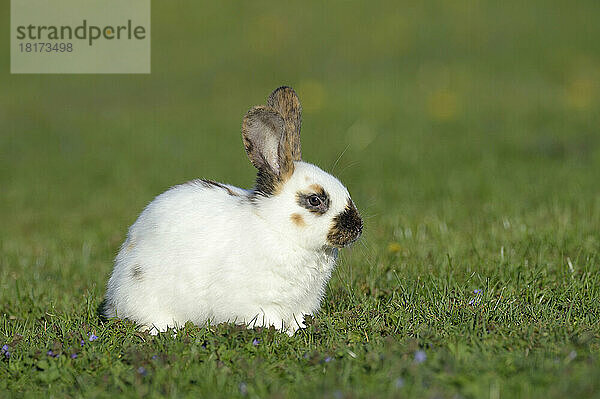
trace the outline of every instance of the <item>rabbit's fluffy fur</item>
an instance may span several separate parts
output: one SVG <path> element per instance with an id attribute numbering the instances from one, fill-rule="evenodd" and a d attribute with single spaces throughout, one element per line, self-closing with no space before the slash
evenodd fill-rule
<path id="1" fill-rule="evenodd" d="M 300 160 L 300 131 L 301 107 L 295 92 L 290 87 L 281 87 L 272 93 L 266 106 L 253 107 L 245 117 L 242 132 L 247 153 L 258 171 L 256 187 L 251 191 L 207 180 L 197 180 L 176 186 L 155 198 L 144 210 L 130 229 L 117 257 L 106 295 L 105 316 L 131 319 L 152 333 L 183 325 L 187 320 L 202 326 L 207 323 L 233 322 L 254 326 L 271 326 L 291 334 L 303 325 L 304 316 L 317 312 L 337 257 L 337 250 L 357 240 L 362 230 L 362 221 L 345 187 L 334 177 L 315 166 Z"/>

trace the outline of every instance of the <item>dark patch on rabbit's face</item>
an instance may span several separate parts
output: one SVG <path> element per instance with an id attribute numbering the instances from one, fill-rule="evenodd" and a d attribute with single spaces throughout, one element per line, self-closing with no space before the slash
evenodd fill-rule
<path id="1" fill-rule="evenodd" d="M 333 224 L 328 233 L 327 240 L 331 246 L 339 248 L 348 246 L 359 238 L 362 232 L 363 222 L 354 204 L 351 199 L 348 199 L 345 209 L 333 219 Z"/>
<path id="2" fill-rule="evenodd" d="M 325 214 L 328 210 L 330 205 L 330 201 L 329 196 L 322 186 L 317 184 L 313 184 L 309 187 L 309 191 L 301 191 L 296 194 L 296 201 L 298 205 L 317 215 L 321 215 Z"/>
<path id="3" fill-rule="evenodd" d="M 131 270 L 130 274 L 131 278 L 135 280 L 140 281 L 143 279 L 144 272 L 140 264 L 135 264 Z"/>

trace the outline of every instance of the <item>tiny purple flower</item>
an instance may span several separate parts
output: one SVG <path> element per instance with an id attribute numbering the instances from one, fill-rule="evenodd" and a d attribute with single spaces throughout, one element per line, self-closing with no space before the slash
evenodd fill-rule
<path id="1" fill-rule="evenodd" d="M 47 353 L 48 356 L 53 357 L 55 356 L 54 352 L 51 350 L 50 349 Z"/>
<path id="2" fill-rule="evenodd" d="M 260 340 L 258 338 L 254 338 L 252 342 L 253 346 L 258 346 L 260 344 Z"/>
<path id="3" fill-rule="evenodd" d="M 427 356 L 425 352 L 421 350 L 417 351 L 416 351 L 414 355 L 414 359 L 415 363 L 419 364 L 424 362 L 427 358 Z"/>
<path id="4" fill-rule="evenodd" d="M 89 336 L 89 341 L 92 342 L 98 339 L 98 338 L 94 333 L 90 333 Z"/>
<path id="5" fill-rule="evenodd" d="M 82 339 L 80 342 L 80 346 L 82 346 L 83 347 L 85 343 L 86 342 Z"/>
<path id="6" fill-rule="evenodd" d="M 145 376 L 147 373 L 146 369 L 143 367 L 139 367 L 137 370 L 137 372 L 141 375 Z"/>
<path id="7" fill-rule="evenodd" d="M 75 353 L 71 354 L 71 359 L 75 359 L 79 356 Z"/>
<path id="8" fill-rule="evenodd" d="M 475 289 L 473 292 L 474 294 L 481 295 L 483 291 L 480 289 Z"/>
<path id="9" fill-rule="evenodd" d="M 153 355 L 151 358 L 153 359 L 151 360 L 155 360 L 159 358 L 158 357 L 157 355 Z"/>
<path id="10" fill-rule="evenodd" d="M 327 356 L 324 360 L 324 362 L 328 363 L 329 362 L 333 359 L 329 356 Z"/>
<path id="11" fill-rule="evenodd" d="M 7 352 L 4 352 L 4 356 L 7 358 L 10 358 L 11 355 L 9 351 L 5 351 Z"/>
<path id="12" fill-rule="evenodd" d="M 2 353 L 4 353 L 9 351 L 9 349 L 8 345 L 4 344 L 6 345 L 3 345 L 1 349 L 2 351 Z"/>

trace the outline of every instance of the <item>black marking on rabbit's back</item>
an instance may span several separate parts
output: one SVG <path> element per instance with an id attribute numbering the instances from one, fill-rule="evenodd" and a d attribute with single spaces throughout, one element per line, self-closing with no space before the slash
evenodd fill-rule
<path id="1" fill-rule="evenodd" d="M 130 274 L 131 278 L 135 280 L 140 281 L 143 279 L 144 273 L 143 269 L 142 269 L 141 265 L 137 264 L 135 264 L 131 270 Z"/>
<path id="2" fill-rule="evenodd" d="M 333 225 L 328 234 L 327 239 L 330 244 L 335 247 L 343 247 L 348 245 L 355 241 L 362 234 L 363 222 L 354 204 L 351 199 L 348 199 L 345 209 L 333 219 Z"/>
<path id="3" fill-rule="evenodd" d="M 201 181 L 204 186 L 208 188 L 212 188 L 216 187 L 220 188 L 224 190 L 231 196 L 238 196 L 238 194 L 236 193 L 228 187 L 220 183 L 210 180 L 205 179 L 201 179 Z"/>
<path id="4" fill-rule="evenodd" d="M 205 188 L 212 189 L 222 189 L 226 191 L 228 195 L 233 196 L 239 196 L 239 195 L 228 187 L 220 183 L 207 179 L 197 179 L 191 181 L 185 184 L 198 185 L 200 185 Z"/>

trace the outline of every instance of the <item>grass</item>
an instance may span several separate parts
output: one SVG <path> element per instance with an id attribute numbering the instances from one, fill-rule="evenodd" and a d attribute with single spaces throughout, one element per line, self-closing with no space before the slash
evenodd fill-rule
<path id="1" fill-rule="evenodd" d="M 582 1 L 570 6 L 557 1 L 457 2 L 406 3 L 304 2 L 300 5 L 195 3 L 181 7 L 154 2 L 152 24 L 152 75 L 9 75 L 8 56 L 0 59 L 0 235 L 0 342 L 11 355 L 0 360 L 0 396 L 11 397 L 139 397 L 491 397 L 555 398 L 599 396 L 600 388 L 600 194 L 600 77 L 599 2 Z M 334 172 L 347 184 L 367 223 L 362 241 L 343 253 L 319 313 L 306 329 L 291 337 L 268 330 L 250 330 L 224 325 L 201 328 L 189 325 L 177 334 L 144 335 L 128 322 L 99 320 L 97 312 L 118 246 L 143 206 L 169 186 L 200 176 L 247 187 L 252 185 L 253 170 L 244 154 L 240 137 L 241 118 L 249 107 L 263 102 L 270 90 L 284 83 L 296 88 L 304 104 L 303 153 L 306 159 Z M 2 26 L 9 26 L 8 3 L 0 11 Z M 8 54 L 8 35 L 1 39 L 2 54 Z"/>

